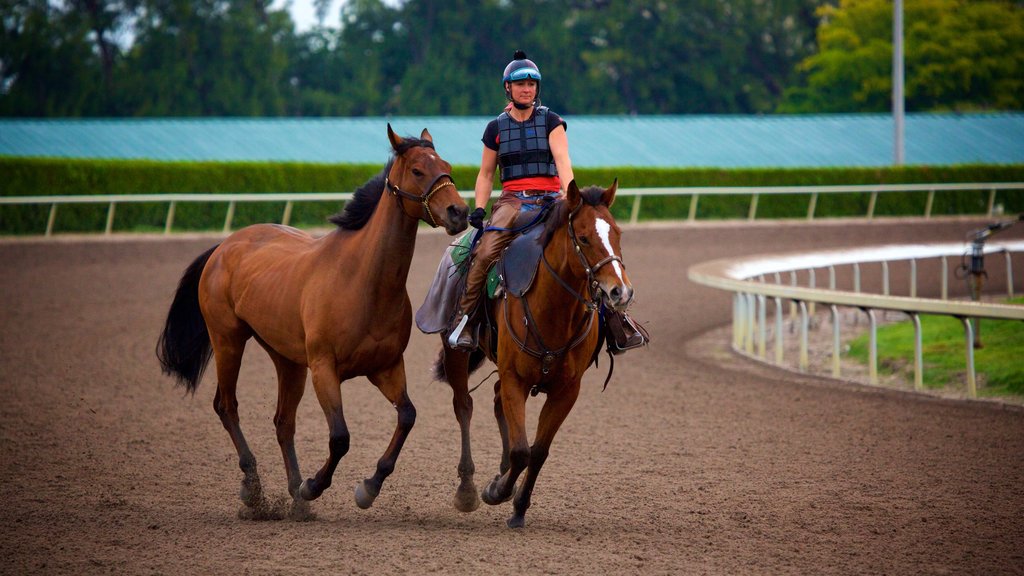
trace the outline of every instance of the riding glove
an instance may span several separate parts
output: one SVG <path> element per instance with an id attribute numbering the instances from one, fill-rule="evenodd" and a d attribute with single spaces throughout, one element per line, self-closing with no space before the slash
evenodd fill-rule
<path id="1" fill-rule="evenodd" d="M 477 207 L 471 214 L 469 217 L 469 222 L 474 228 L 481 229 L 483 228 L 483 224 L 486 214 L 486 210 L 481 207 Z"/>

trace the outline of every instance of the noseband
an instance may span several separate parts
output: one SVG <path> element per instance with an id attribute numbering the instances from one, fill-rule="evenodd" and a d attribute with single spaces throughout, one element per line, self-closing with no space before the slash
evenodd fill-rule
<path id="1" fill-rule="evenodd" d="M 592 310 L 596 310 L 599 298 L 597 294 L 598 281 L 595 279 L 595 275 L 600 268 L 612 262 L 619 262 L 624 268 L 624 262 L 618 255 L 612 254 L 604 258 L 592 266 L 590 264 L 583 253 L 574 231 L 573 218 L 582 206 L 583 202 L 582 201 L 568 214 L 568 232 L 576 254 L 580 261 L 587 275 L 587 285 L 590 289 L 591 297 L 589 300 L 585 298 L 567 286 L 561 278 L 555 275 L 568 290 L 579 300 Z"/>
<path id="2" fill-rule="evenodd" d="M 434 228 L 438 227 L 438 223 L 429 207 L 429 202 L 432 196 L 438 191 L 448 186 L 455 188 L 454 180 L 449 173 L 442 172 L 435 177 L 428 188 L 428 192 L 420 196 L 401 190 L 399 187 L 391 182 L 388 176 L 385 177 L 385 186 L 393 196 L 395 196 L 404 213 L 408 214 L 405 209 L 401 199 L 406 199 L 415 202 L 421 203 L 424 211 L 429 218 L 429 224 Z M 438 180 L 445 177 L 449 179 L 445 182 L 438 184 Z"/>

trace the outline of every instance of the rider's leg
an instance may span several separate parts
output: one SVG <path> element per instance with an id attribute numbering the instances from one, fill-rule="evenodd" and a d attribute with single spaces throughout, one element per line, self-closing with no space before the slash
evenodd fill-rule
<path id="1" fill-rule="evenodd" d="M 449 334 L 448 344 L 454 348 L 472 349 L 475 344 L 473 336 L 475 327 L 470 325 L 473 314 L 477 307 L 487 275 L 488 271 L 516 235 L 510 232 L 491 230 L 483 233 L 471 259 L 464 291 Z M 519 203 L 514 201 L 504 202 L 499 198 L 487 227 L 512 228 L 519 211 Z"/>

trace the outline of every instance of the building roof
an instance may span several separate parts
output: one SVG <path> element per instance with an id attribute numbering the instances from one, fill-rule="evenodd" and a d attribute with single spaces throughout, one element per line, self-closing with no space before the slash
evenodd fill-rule
<path id="1" fill-rule="evenodd" d="M 0 120 L 0 155 L 17 156 L 212 161 L 287 161 L 329 163 L 379 163 L 390 154 L 385 125 L 390 122 L 398 134 L 418 136 L 423 127 L 429 128 L 439 152 L 454 165 L 478 165 L 481 154 L 480 138 L 489 117 L 365 117 L 308 119 L 276 118 L 88 119 Z M 894 133 L 892 116 L 883 114 L 851 115 L 748 116 L 566 116 L 573 164 L 582 167 L 619 166 L 669 167 L 861 167 L 892 165 Z M 1024 163 L 1024 113 L 989 114 L 907 114 L 905 125 L 905 164 L 925 165 Z"/>

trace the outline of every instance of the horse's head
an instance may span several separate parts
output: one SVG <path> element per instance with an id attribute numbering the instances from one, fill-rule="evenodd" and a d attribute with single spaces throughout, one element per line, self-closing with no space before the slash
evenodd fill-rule
<path id="1" fill-rule="evenodd" d="M 570 210 L 568 218 L 568 229 L 575 249 L 592 280 L 591 289 L 599 289 L 606 305 L 615 310 L 626 310 L 633 298 L 633 290 L 622 261 L 620 245 L 621 231 L 609 210 L 613 203 L 617 187 L 617 178 L 607 190 L 595 185 L 580 191 L 574 179 L 567 187 L 566 203 Z"/>
<path id="2" fill-rule="evenodd" d="M 407 214 L 414 215 L 420 212 L 420 219 L 435 227 L 442 225 L 450 236 L 467 229 L 468 206 L 459 194 L 450 173 L 451 165 L 439 156 L 434 148 L 431 135 L 424 128 L 419 139 L 398 137 L 388 123 L 388 136 L 395 153 L 395 160 L 387 176 L 386 185 L 389 191 L 399 197 Z"/>

